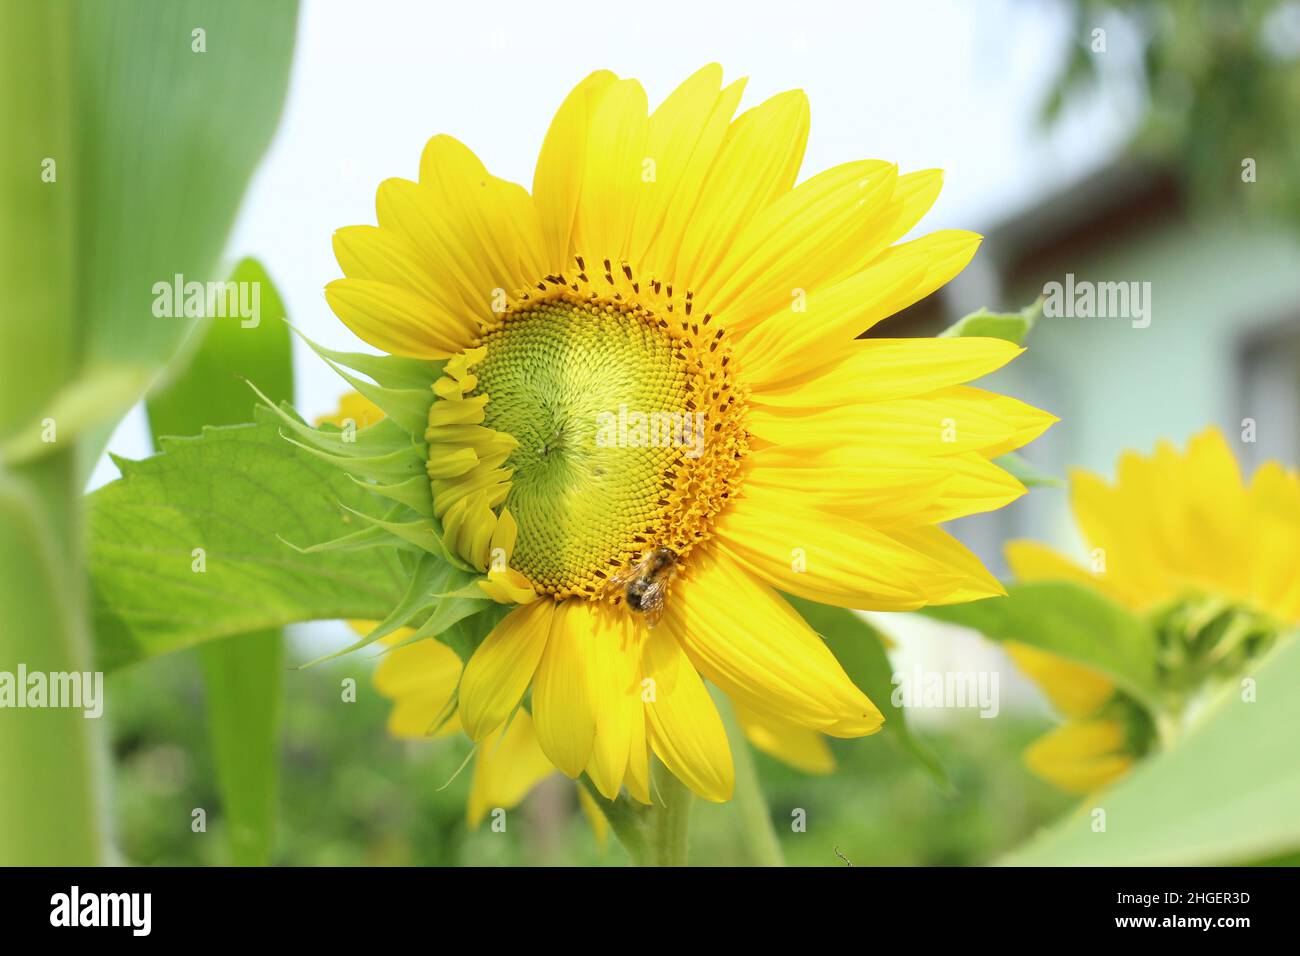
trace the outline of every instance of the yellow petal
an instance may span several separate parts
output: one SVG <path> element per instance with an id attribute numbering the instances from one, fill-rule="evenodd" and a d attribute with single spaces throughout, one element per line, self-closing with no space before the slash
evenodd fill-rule
<path id="1" fill-rule="evenodd" d="M 420 184 L 429 190 L 444 221 L 457 238 L 459 246 L 482 271 L 489 287 L 511 292 L 536 280 L 543 271 L 541 226 L 531 197 L 521 187 L 492 176 L 470 149 L 451 136 L 438 134 L 427 143 L 420 162 Z"/>
<path id="2" fill-rule="evenodd" d="M 593 263 L 605 258 L 618 262 L 626 257 L 637 203 L 643 188 L 642 165 L 646 155 L 647 106 L 645 91 L 636 80 L 621 80 L 609 85 L 598 97 L 586 139 L 586 156 L 583 162 L 573 243 L 575 249 Z"/>
<path id="3" fill-rule="evenodd" d="M 358 392 L 353 391 L 344 394 L 340 399 L 337 410 L 333 414 L 317 417 L 315 424 L 329 423 L 343 428 L 346 422 L 351 421 L 357 429 L 362 429 L 383 419 L 385 415 L 379 407 Z"/>
<path id="4" fill-rule="evenodd" d="M 596 652 L 595 645 L 601 636 L 595 632 L 594 618 L 584 607 L 588 602 L 570 599 L 557 605 L 552 620 L 550 636 L 540 662 L 533 685 L 532 705 L 539 744 L 555 765 L 568 776 L 575 778 L 583 772 L 590 758 L 595 731 L 595 714 L 588 671 L 588 659 Z"/>
<path id="5" fill-rule="evenodd" d="M 747 421 L 751 433 L 773 444 L 800 447 L 811 445 L 831 446 L 851 443 L 867 451 L 885 449 L 890 454 L 934 455 L 945 456 L 976 451 L 989 458 L 1028 444 L 1058 420 L 1054 416 L 1012 398 L 968 386 L 953 386 L 919 396 L 805 412 L 793 409 L 751 408 Z"/>
<path id="6" fill-rule="evenodd" d="M 1031 771 L 1059 788 L 1076 793 L 1087 793 L 1104 787 L 1123 776 L 1134 762 L 1124 751 L 1124 727 L 1117 722 L 1106 720 L 1066 723 L 1037 741 L 1024 752 L 1024 762 Z"/>
<path id="7" fill-rule="evenodd" d="M 792 308 L 794 289 L 814 289 L 845 273 L 850 263 L 857 263 L 864 245 L 869 244 L 890 218 L 889 204 L 898 178 L 896 165 L 870 160 L 843 164 L 813 176 L 760 211 L 739 234 L 715 271 L 701 283 L 697 293 L 714 313 L 726 316 L 728 330 L 735 333 L 778 311 Z"/>
<path id="8" fill-rule="evenodd" d="M 740 706 L 735 705 L 737 718 L 748 740 L 760 750 L 798 769 L 811 774 L 829 774 L 835 769 L 835 760 L 824 737 L 817 732 L 794 724 L 774 719 Z"/>
<path id="9" fill-rule="evenodd" d="M 436 282 L 420 250 L 396 231 L 361 225 L 337 229 L 332 240 L 335 256 L 346 277 L 371 280 L 399 287 L 434 304 L 440 312 L 452 314 L 458 311 L 459 301 Z"/>
<path id="10" fill-rule="evenodd" d="M 695 551 L 675 590 L 662 626 L 668 628 L 699 671 L 743 707 L 767 717 L 843 737 L 863 736 L 877 731 L 884 720 L 879 711 L 851 681 L 825 643 L 774 590 L 749 575 L 728 558 Z"/>
<path id="11" fill-rule="evenodd" d="M 1022 671 L 1039 685 L 1052 703 L 1065 716 L 1078 719 L 1090 716 L 1111 699 L 1115 691 L 1113 682 L 1096 670 L 1020 642 L 1006 641 L 1003 646 L 1011 658 Z"/>
<path id="12" fill-rule="evenodd" d="M 1042 581 L 1064 581 L 1076 583 L 1101 592 L 1116 602 L 1139 610 L 1143 602 L 1141 596 L 1134 594 L 1112 575 L 1099 573 L 1095 574 L 1073 562 L 1046 546 L 1032 541 L 1008 541 L 1004 546 L 1004 552 L 1008 565 L 1018 580 L 1027 582 Z"/>
<path id="13" fill-rule="evenodd" d="M 716 538 L 720 549 L 750 571 L 780 590 L 826 604 L 868 610 L 913 610 L 966 587 L 977 588 L 983 579 L 969 580 L 961 567 L 946 568 L 938 557 L 926 555 L 886 533 L 787 498 L 757 498 L 749 491 L 717 519 Z"/>
<path id="14" fill-rule="evenodd" d="M 1300 566 L 1300 475 L 1272 461 L 1258 469 L 1252 479 L 1249 489 L 1250 522 L 1246 535 L 1254 545 L 1250 559 L 1250 597 L 1256 606 L 1288 623 L 1300 622 L 1300 575 L 1295 572 Z"/>
<path id="15" fill-rule="evenodd" d="M 1080 470 L 1070 472 L 1070 495 L 1073 515 L 1090 547 L 1090 560 L 1095 567 L 1097 576 L 1112 582 L 1111 586 L 1130 594 L 1135 607 L 1143 609 L 1174 598 L 1180 590 L 1157 550 L 1157 544 L 1144 531 L 1147 514 L 1135 510 L 1136 502 L 1126 503 L 1123 496 L 1096 475 Z"/>
<path id="16" fill-rule="evenodd" d="M 628 257 L 642 273 L 670 277 L 673 262 L 707 175 L 719 151 L 744 87 L 742 80 L 720 91 L 723 70 L 716 64 L 708 64 L 681 84 L 649 117 L 645 156 L 652 164 L 648 183 L 643 175 Z"/>
<path id="17" fill-rule="evenodd" d="M 467 734 L 478 742 L 502 724 L 515 708 L 534 675 L 549 637 L 555 604 L 550 601 L 539 601 L 514 610 L 491 631 L 466 665 L 461 681 L 459 696 L 460 717 Z"/>
<path id="18" fill-rule="evenodd" d="M 1025 351 L 1017 345 L 1001 339 L 971 337 L 854 340 L 843 347 L 846 357 L 837 365 L 822 372 L 819 376 L 792 386 L 755 390 L 752 401 L 762 405 L 803 409 L 832 408 L 844 405 L 911 397 L 973 380 L 1000 368 Z"/>
<path id="19" fill-rule="evenodd" d="M 584 786 L 578 785 L 577 790 L 580 806 L 592 829 L 598 846 L 604 850 L 608 841 L 609 824 L 604 812 L 600 809 L 595 800 Z"/>
<path id="20" fill-rule="evenodd" d="M 440 301 L 460 303 L 456 313 L 471 322 L 482 322 L 496 318 L 492 305 L 499 299 L 498 288 L 511 293 L 518 280 L 486 258 L 462 209 L 448 203 L 442 193 L 431 186 L 394 177 L 381 183 L 377 191 L 376 212 L 380 229 L 398 234 L 420 253 L 422 263 L 443 293 Z M 473 194 L 478 202 L 501 205 L 501 196 L 487 195 L 480 189 Z M 509 210 L 494 209 L 488 214 L 494 221 L 512 214 Z"/>
<path id="21" fill-rule="evenodd" d="M 765 491 L 794 497 L 882 531 L 904 525 L 935 524 L 1004 506 L 1027 493 L 1024 485 L 991 461 L 975 452 L 943 457 L 913 454 L 875 453 L 868 446 L 774 446 L 751 451 L 748 457 L 753 466 L 745 478 L 745 495 L 761 496 Z"/>
<path id="22" fill-rule="evenodd" d="M 338 318 L 363 340 L 375 347 L 392 354 L 424 359 L 444 359 L 468 345 L 473 334 L 473 326 L 452 315 L 440 312 L 434 303 L 400 287 L 366 279 L 343 278 L 329 283 L 325 290 L 326 300 Z"/>
<path id="23" fill-rule="evenodd" d="M 448 712 L 462 669 L 460 658 L 446 645 L 432 639 L 424 639 L 392 649 L 382 656 L 374 676 L 375 687 L 381 694 L 395 700 L 388 722 L 388 730 L 393 736 L 401 738 L 422 738 L 430 735 L 443 736 L 459 731 L 460 725 L 455 714 Z M 403 628 L 395 637 L 405 639 L 412 631 Z"/>
<path id="24" fill-rule="evenodd" d="M 498 603 L 510 605 L 531 603 L 539 599 L 537 592 L 526 576 L 514 569 L 508 568 L 502 572 L 490 571 L 486 578 L 478 580 L 478 585 L 490 598 Z"/>
<path id="25" fill-rule="evenodd" d="M 614 799 L 618 794 L 627 770 L 637 722 L 644 722 L 641 694 L 641 637 L 631 617 L 622 609 L 605 604 L 579 601 L 595 639 L 589 644 L 588 673 L 591 681 L 590 690 L 595 716 L 595 736 L 587 772 L 597 789 L 608 799 Z"/>
<path id="26" fill-rule="evenodd" d="M 787 307 L 762 320 L 742 336 L 738 347 L 745 378 L 756 389 L 796 383 L 835 365 L 855 337 L 879 321 L 903 309 L 947 283 L 967 265 L 982 239 L 973 233 L 947 229 L 892 248 L 860 272 L 824 287 L 809 289 L 798 310 Z"/>
<path id="27" fill-rule="evenodd" d="M 710 696 L 695 669 L 676 642 L 662 626 L 649 631 L 644 643 L 643 672 L 650 683 L 644 708 L 649 739 L 657 756 L 672 773 L 697 795 L 712 802 L 723 802 L 730 799 L 734 783 L 734 769 L 724 727 Z"/>
<path id="28" fill-rule="evenodd" d="M 683 288 L 694 288 L 714 270 L 740 231 L 757 213 L 793 186 L 803 157 L 809 125 L 809 106 L 803 91 L 791 91 L 774 97 L 743 114 L 731 125 L 711 169 L 681 241 L 671 277 Z"/>
<path id="29" fill-rule="evenodd" d="M 643 804 L 649 805 L 651 801 L 650 788 L 650 776 L 649 745 L 645 707 L 654 685 L 645 677 L 643 668 L 639 691 L 639 699 L 642 704 L 633 715 L 631 725 L 631 734 L 628 764 L 624 783 L 629 794 Z"/>
<path id="30" fill-rule="evenodd" d="M 588 138 L 595 108 L 604 93 L 618 79 L 612 72 L 602 70 L 589 74 L 566 98 L 550 125 L 537 162 L 532 191 L 546 245 L 548 270 L 564 270 L 569 267 L 573 250 L 572 241 L 583 177 Z"/>
<path id="31" fill-rule="evenodd" d="M 553 766 L 538 745 L 532 719 L 526 710 L 519 709 L 506 729 L 498 729 L 487 735 L 478 745 L 467 808 L 468 824 L 476 827 L 487 813 L 498 808 L 508 810 L 517 805 L 537 784 L 554 772 Z"/>

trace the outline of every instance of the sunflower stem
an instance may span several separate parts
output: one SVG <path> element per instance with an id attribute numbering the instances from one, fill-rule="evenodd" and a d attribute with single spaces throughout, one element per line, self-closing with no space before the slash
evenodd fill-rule
<path id="1" fill-rule="evenodd" d="M 607 819 L 613 832 L 636 866 L 685 866 L 687 862 L 689 822 L 693 793 L 657 761 L 652 770 L 651 806 L 643 806 L 622 793 L 613 801 L 607 800 L 584 774 L 581 781 Z"/>
<path id="2" fill-rule="evenodd" d="M 785 865 L 783 853 L 772 822 L 768 805 L 760 784 L 750 747 L 742 731 L 730 701 L 723 694 L 715 694 L 714 698 L 726 728 L 731 747 L 735 778 L 732 804 L 752 865 L 780 868 Z"/>
<path id="3" fill-rule="evenodd" d="M 687 866 L 690 816 L 694 796 L 688 788 L 660 763 L 656 762 L 653 771 L 654 790 L 651 795 L 653 802 L 648 814 L 650 855 L 648 866 Z"/>
<path id="4" fill-rule="evenodd" d="M 579 780 L 608 821 L 610 828 L 633 862 L 637 866 L 649 865 L 650 850 L 647 835 L 647 820 L 649 809 L 638 804 L 623 794 L 613 801 L 606 799 L 585 774 Z"/>

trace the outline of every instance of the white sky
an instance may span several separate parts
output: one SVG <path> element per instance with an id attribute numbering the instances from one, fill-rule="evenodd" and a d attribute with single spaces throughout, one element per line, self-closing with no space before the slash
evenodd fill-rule
<path id="1" fill-rule="evenodd" d="M 466 4 L 407 0 L 359 3 L 304 0 L 288 98 L 281 127 L 251 186 L 227 250 L 228 259 L 257 255 L 282 291 L 291 321 L 323 345 L 364 349 L 329 312 L 321 289 L 340 274 L 331 251 L 331 233 L 340 226 L 374 222 L 374 188 L 390 175 L 414 178 L 423 144 L 435 133 L 450 133 L 469 145 L 495 174 L 528 185 L 538 149 L 552 114 L 572 86 L 592 69 L 605 68 L 642 80 L 653 107 L 681 80 L 707 62 L 719 61 L 728 77 L 750 76 L 742 109 L 786 88 L 802 87 L 812 100 L 812 128 L 802 176 L 845 161 L 869 157 L 897 161 L 903 169 L 944 167 L 946 190 L 923 226 L 983 229 L 1105 161 L 1125 138 L 1125 111 L 1102 101 L 1081 105 L 1050 138 L 1034 124 L 1038 104 L 1063 55 L 1065 20 L 1056 4 L 1026 0 L 871 2 L 766 2 L 705 4 L 699 0 L 640 3 L 599 2 Z M 304 347 L 297 353 L 298 407 L 308 418 L 332 408 L 344 385 Z M 143 416 L 138 408 L 119 428 L 109 448 L 135 459 L 151 452 Z M 116 477 L 116 468 L 104 460 L 91 481 L 95 486 Z"/>

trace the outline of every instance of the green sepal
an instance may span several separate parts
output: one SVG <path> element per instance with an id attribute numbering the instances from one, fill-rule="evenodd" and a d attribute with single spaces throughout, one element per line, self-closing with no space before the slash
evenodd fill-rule
<path id="1" fill-rule="evenodd" d="M 305 547 L 297 545 L 277 534 L 278 539 L 293 550 L 304 555 L 335 551 L 358 551 L 382 547 L 395 548 L 414 552 L 424 550 L 405 541 L 394 540 L 393 536 L 384 528 L 372 525 L 361 530 Z M 350 510 L 346 506 L 339 504 L 346 510 Z"/>
<path id="2" fill-rule="evenodd" d="M 369 479 L 378 482 L 384 479 L 395 479 L 404 480 L 424 472 L 424 461 L 413 448 L 377 455 L 350 457 L 337 455 L 319 450 L 306 443 L 293 438 L 282 429 L 281 436 L 284 440 L 318 458 L 335 466 L 352 477 Z"/>
<path id="3" fill-rule="evenodd" d="M 431 485 L 426 476 L 419 475 L 398 483 L 385 485 L 366 482 L 349 475 L 349 479 L 365 490 L 406 506 L 424 517 L 433 518 L 434 512 Z"/>
<path id="4" fill-rule="evenodd" d="M 429 410 L 435 397 L 431 388 L 401 389 L 389 388 L 371 383 L 350 374 L 337 364 L 324 358 L 334 371 L 363 396 L 381 409 L 389 419 L 411 435 L 421 435 L 428 424 Z"/>
<path id="5" fill-rule="evenodd" d="M 441 377 L 444 362 L 389 355 L 380 356 L 361 353 L 345 352 L 328 349 L 316 343 L 292 326 L 292 330 L 319 356 L 333 367 L 343 365 L 367 376 L 383 387 L 391 389 L 422 389 L 431 390 L 433 382 Z"/>
<path id="6" fill-rule="evenodd" d="M 421 519 L 414 521 L 401 522 L 389 520 L 396 515 L 390 514 L 388 519 L 380 519 L 354 510 L 353 513 L 368 523 L 385 531 L 390 535 L 412 544 L 458 569 L 470 572 L 476 572 L 465 561 L 445 546 L 440 526 L 434 519 Z"/>
<path id="7" fill-rule="evenodd" d="M 323 656 L 299 666 L 303 668 L 317 665 L 363 648 L 388 635 L 405 625 L 429 605 L 433 593 L 439 586 L 440 576 L 448 570 L 447 565 L 431 555 L 421 555 L 414 560 L 414 567 L 410 570 L 408 586 L 402 598 L 388 615 L 369 632 L 357 641 L 340 650 Z"/>

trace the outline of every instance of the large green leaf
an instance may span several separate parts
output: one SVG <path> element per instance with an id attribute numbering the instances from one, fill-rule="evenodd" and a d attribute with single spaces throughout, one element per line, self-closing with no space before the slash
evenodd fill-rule
<path id="1" fill-rule="evenodd" d="M 1127 865 L 1142 866 L 1231 864 L 1282 857 L 1300 850 L 1300 651 L 1300 637 L 1291 637 L 1253 670 L 1253 701 L 1238 682 L 1231 682 L 1181 741 L 1144 763 L 1110 789 L 1088 798 L 1080 810 L 1009 856 L 1004 862 L 1015 865 Z M 1097 808 L 1105 812 L 1103 832 L 1093 828 Z"/>
<path id="2" fill-rule="evenodd" d="M 274 845 L 284 655 L 282 634 L 274 628 L 208 642 L 197 649 L 205 683 L 208 721 L 232 856 L 236 864 L 263 865 L 268 862 Z M 155 443 L 161 435 L 197 435 L 205 425 L 239 424 L 253 418 L 255 397 L 243 379 L 253 380 L 272 401 L 291 402 L 294 394 L 291 339 L 282 301 L 262 266 L 250 258 L 238 263 L 229 279 L 239 287 L 256 290 L 260 316 L 256 323 L 229 316 L 210 322 L 186 372 L 148 401 L 148 412 Z"/>
<path id="3" fill-rule="evenodd" d="M 334 466 L 285 441 L 272 411 L 261 407 L 256 424 L 208 428 L 198 438 L 163 438 L 163 453 L 140 462 L 118 461 L 124 476 L 89 496 L 90 554 L 98 660 L 107 669 L 211 640 L 306 620 L 345 618 L 383 620 L 404 595 L 407 573 L 395 548 L 302 552 L 285 542 L 303 548 L 366 528 L 354 512 L 375 515 L 379 500 Z M 197 573 L 195 549 L 203 549 L 204 571 Z"/>
<path id="4" fill-rule="evenodd" d="M 850 678 L 877 706 L 885 718 L 884 733 L 892 738 L 924 767 L 944 790 L 951 790 L 951 783 L 945 770 L 934 753 L 908 727 L 904 710 L 893 703 L 893 667 L 886 654 L 884 638 L 871 624 L 853 611 L 821 604 L 791 595 L 785 596 L 814 631 L 822 637 Z"/>
<path id="5" fill-rule="evenodd" d="M 929 607 L 918 612 L 930 617 L 970 627 L 997 641 L 1013 640 L 1034 646 L 1104 672 L 1135 697 L 1149 703 L 1156 692 L 1156 640 L 1147 624 L 1139 617 L 1095 591 L 1071 582 L 1044 581 L 1008 585 L 1008 596 L 949 606 Z"/>

